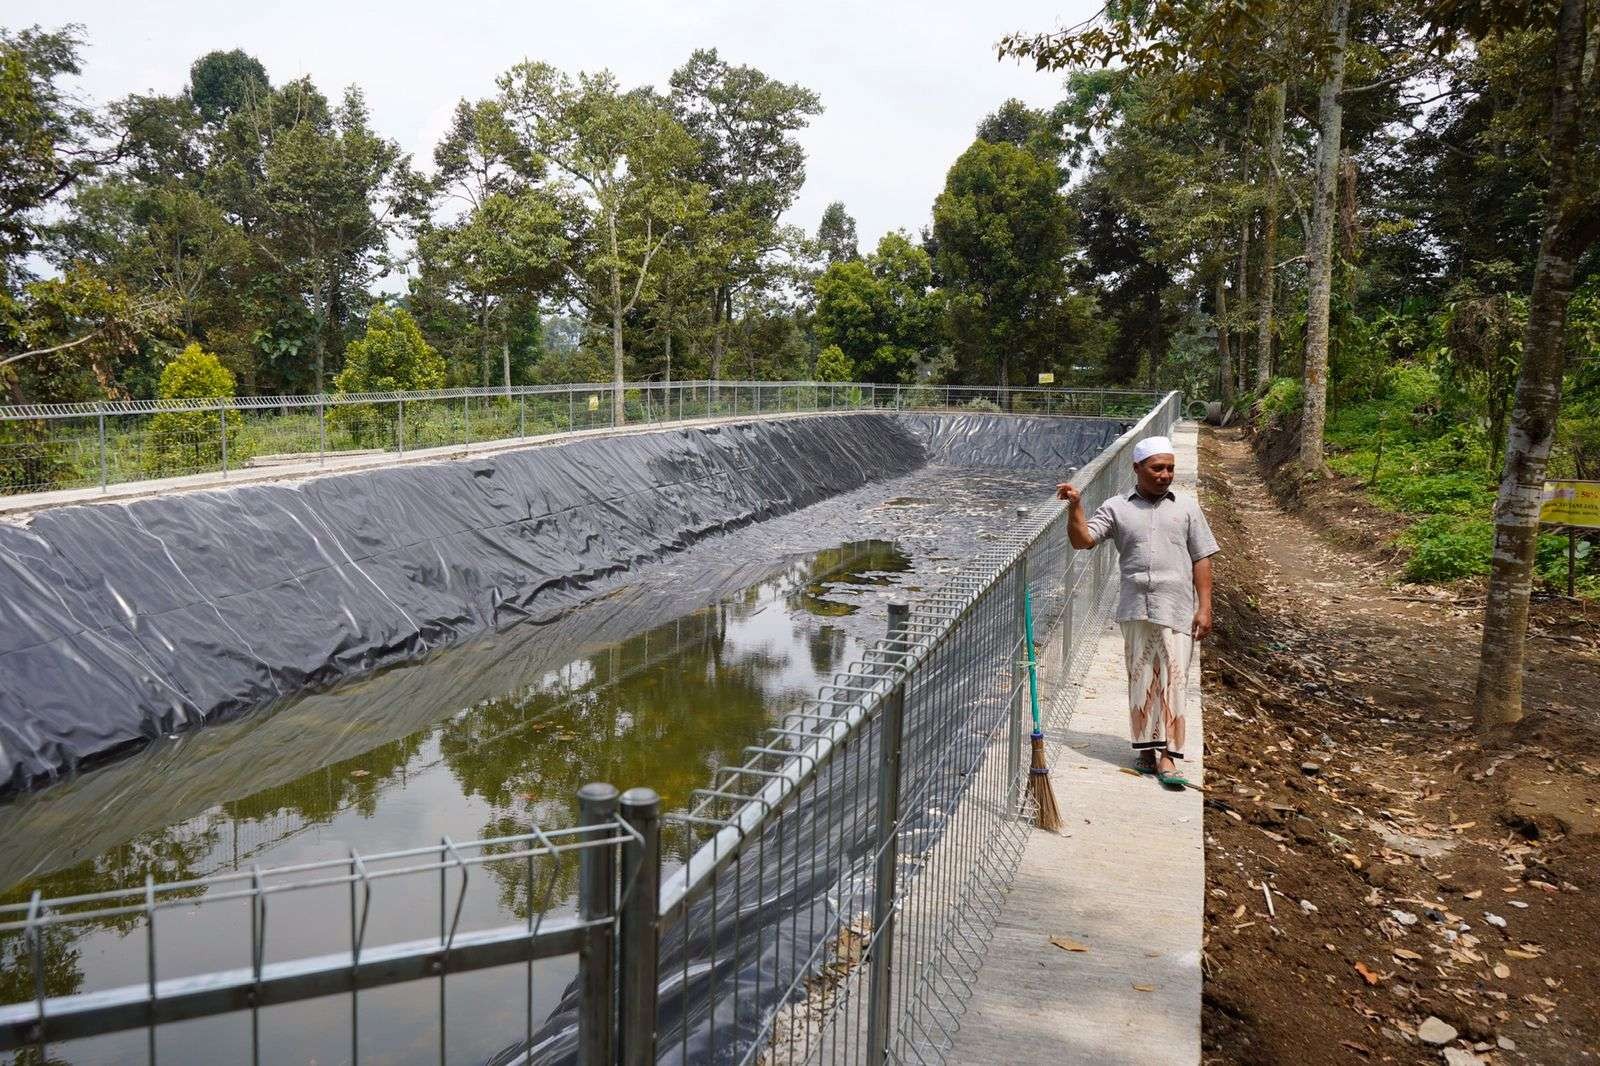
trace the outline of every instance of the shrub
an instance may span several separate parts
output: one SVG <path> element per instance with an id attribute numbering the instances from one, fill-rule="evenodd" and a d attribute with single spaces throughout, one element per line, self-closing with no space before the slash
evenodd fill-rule
<path id="1" fill-rule="evenodd" d="M 1437 583 L 1488 573 L 1494 537 L 1493 522 L 1486 518 L 1444 514 L 1436 514 L 1420 519 L 1401 536 L 1401 543 L 1412 549 L 1405 568 L 1406 576 L 1413 581 Z"/>
<path id="2" fill-rule="evenodd" d="M 365 335 L 346 346 L 344 367 L 333 381 L 337 393 L 431 390 L 443 387 L 446 379 L 445 362 L 423 337 L 413 317 L 405 309 L 379 304 L 370 309 Z M 334 425 L 346 431 L 357 445 L 387 444 L 393 440 L 398 412 L 395 405 L 346 404 L 335 407 L 328 416 Z"/>
<path id="3" fill-rule="evenodd" d="M 814 375 L 816 382 L 848 382 L 853 380 L 854 368 L 848 357 L 838 345 L 828 345 L 818 353 Z"/>
<path id="4" fill-rule="evenodd" d="M 1298 379 L 1275 378 L 1257 404 L 1256 417 L 1257 428 L 1263 430 L 1276 418 L 1300 411 L 1304 401 L 1302 384 Z"/>
<path id="5" fill-rule="evenodd" d="M 227 411 L 224 416 L 214 411 L 162 411 L 152 419 L 143 458 L 144 469 L 154 477 L 202 471 L 221 467 L 223 446 L 222 433 L 226 425 L 229 464 L 244 462 L 251 452 L 243 436 L 244 422 L 238 411 Z M 162 369 L 158 387 L 159 399 L 229 399 L 235 395 L 235 378 L 214 354 L 205 352 L 198 343 L 191 343 Z"/>
<path id="6" fill-rule="evenodd" d="M 1002 409 L 994 402 L 985 398 L 979 397 L 971 400 L 961 406 L 966 410 L 979 412 L 1002 413 Z"/>

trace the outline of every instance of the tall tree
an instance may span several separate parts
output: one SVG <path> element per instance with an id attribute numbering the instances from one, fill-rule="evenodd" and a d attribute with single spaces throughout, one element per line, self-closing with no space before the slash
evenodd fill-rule
<path id="1" fill-rule="evenodd" d="M 720 378 L 728 324 L 737 295 L 765 288 L 782 268 L 778 260 L 796 244 L 794 236 L 778 224 L 779 216 L 792 205 L 805 177 L 805 153 L 795 134 L 823 109 L 817 94 L 803 87 L 775 80 L 753 67 L 729 63 L 714 49 L 699 49 L 671 75 L 669 98 L 674 113 L 699 147 L 693 178 L 708 190 L 708 210 L 693 239 L 706 248 L 710 271 L 706 277 L 711 310 L 711 378 Z"/>
<path id="2" fill-rule="evenodd" d="M 75 398 L 56 391 L 65 378 L 77 378 L 75 358 L 94 350 L 131 321 L 132 302 L 127 294 L 78 269 L 47 283 L 39 283 L 30 260 L 42 251 L 49 210 L 86 179 L 120 158 L 127 144 L 99 114 L 74 102 L 64 82 L 80 72 L 81 28 L 72 25 L 53 33 L 37 27 L 14 32 L 0 29 L 0 377 L 13 399 L 22 399 L 25 379 L 32 377 L 52 399 Z M 102 364 L 95 376 L 104 379 L 106 372 Z"/>
<path id="3" fill-rule="evenodd" d="M 847 213 L 842 201 L 832 201 L 824 211 L 818 227 L 816 242 L 823 257 L 828 265 L 860 259 L 855 219 Z"/>
<path id="4" fill-rule="evenodd" d="M 906 383 L 912 381 L 917 364 L 932 353 L 938 334 L 938 299 L 932 288 L 932 266 L 928 254 L 901 232 L 892 232 L 882 237 L 876 251 L 865 260 L 847 260 L 831 264 L 814 284 L 817 298 L 814 326 L 818 342 L 826 347 L 837 347 L 860 380 L 881 383 Z"/>
<path id="5" fill-rule="evenodd" d="M 450 204 L 459 206 L 459 216 L 443 225 L 424 224 L 417 243 L 424 274 L 448 290 L 457 291 L 470 312 L 480 373 L 479 384 L 492 384 L 491 354 L 498 346 L 502 382 L 508 390 L 512 384 L 511 336 L 515 330 L 513 307 L 519 302 L 536 310 L 541 295 L 549 293 L 562 276 L 562 262 L 568 248 L 568 212 L 562 198 L 541 184 L 545 165 L 514 133 L 499 101 L 488 100 L 473 104 L 459 101 L 450 129 L 435 151 L 436 184 Z"/>
<path id="6" fill-rule="evenodd" d="M 1343 118 L 1342 103 L 1351 0 L 1324 0 L 1324 31 L 1329 42 L 1329 55 L 1319 90 L 1317 116 L 1318 136 L 1310 237 L 1307 248 L 1308 278 L 1305 351 L 1303 368 L 1304 402 L 1301 426 L 1300 463 L 1303 470 L 1319 473 L 1325 469 L 1324 434 L 1326 417 L 1330 311 L 1334 250 L 1333 240 Z"/>
<path id="7" fill-rule="evenodd" d="M 938 269 L 947 293 L 951 334 L 961 363 L 993 380 L 1003 392 L 1017 381 L 1018 372 L 1026 374 L 1053 363 L 1062 352 L 1063 299 L 1068 290 L 1065 268 L 1070 253 L 1071 211 L 1059 189 L 1056 168 L 1025 148 L 979 140 L 966 150 L 949 171 L 944 189 L 935 201 L 933 234 L 938 246 Z"/>
<path id="8" fill-rule="evenodd" d="M 1459 24 L 1480 37 L 1530 30 L 1548 40 L 1543 69 L 1524 72 L 1542 75 L 1547 122 L 1544 149 L 1549 166 L 1544 196 L 1543 223 L 1528 310 L 1522 362 L 1495 511 L 1495 535 L 1476 694 L 1476 725 L 1485 732 L 1521 719 L 1526 633 L 1543 482 L 1560 408 L 1566 348 L 1565 331 L 1578 260 L 1600 240 L 1600 184 L 1593 179 L 1600 170 L 1600 6 L 1592 0 L 1562 0 L 1553 13 L 1547 5 L 1444 3 L 1437 15 L 1445 25 Z"/>
<path id="9" fill-rule="evenodd" d="M 1286 113 L 1287 85 L 1281 78 L 1270 84 L 1263 95 L 1266 124 L 1263 173 L 1262 237 L 1260 250 L 1261 270 L 1256 290 L 1257 312 L 1256 372 L 1255 379 L 1257 390 L 1265 390 L 1272 376 L 1273 368 L 1272 356 L 1275 337 L 1275 305 L 1278 267 L 1277 256 L 1283 162 L 1284 128 Z"/>
<path id="10" fill-rule="evenodd" d="M 706 211 L 706 192 L 690 176 L 697 160 L 696 141 L 651 93 L 622 91 L 609 71 L 579 75 L 576 81 L 547 64 L 523 62 L 499 79 L 501 107 L 524 143 L 560 171 L 575 197 L 579 265 L 567 264 L 573 295 L 593 314 L 610 324 L 612 344 L 613 418 L 618 425 L 624 422 L 625 320 L 645 296 L 653 262 L 666 244 Z"/>

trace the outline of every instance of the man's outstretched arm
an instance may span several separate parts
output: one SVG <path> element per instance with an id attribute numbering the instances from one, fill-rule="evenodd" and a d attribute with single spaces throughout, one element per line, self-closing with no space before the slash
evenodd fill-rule
<path id="1" fill-rule="evenodd" d="M 1192 634 L 1195 640 L 1203 640 L 1212 632 L 1212 586 L 1213 582 L 1211 558 L 1208 556 L 1193 562 L 1193 581 L 1196 599 L 1196 612 L 1194 616 Z"/>
<path id="2" fill-rule="evenodd" d="M 1097 539 L 1090 533 L 1078 489 L 1069 483 L 1060 483 L 1058 487 L 1058 498 L 1068 502 L 1068 541 L 1076 549 L 1092 549 L 1097 543 Z"/>

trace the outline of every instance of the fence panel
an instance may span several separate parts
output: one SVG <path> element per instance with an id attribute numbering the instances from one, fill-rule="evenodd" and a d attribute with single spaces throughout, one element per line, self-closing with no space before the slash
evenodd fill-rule
<path id="1" fill-rule="evenodd" d="M 258 1056 L 265 1039 L 296 1057 L 394 1054 L 384 1041 L 402 1036 L 413 1059 L 421 1032 L 442 1062 L 474 1057 L 499 1062 L 755 1063 L 941 1061 L 951 1045 L 1033 818 L 1028 796 L 1025 596 L 1033 605 L 1046 713 L 1061 724 L 1112 601 L 1110 548 L 1086 557 L 1066 547 L 1064 505 L 1050 501 L 1018 512 L 1011 529 L 934 590 L 891 608 L 889 631 L 735 765 L 721 768 L 686 810 L 659 815 L 653 793 L 586 786 L 579 825 L 491 839 L 214 877 L 0 907 L 0 947 L 24 968 L 32 999 L 0 1008 L 0 1051 L 29 1049 L 45 1062 L 56 1044 L 96 1040 L 116 1058 L 157 1060 L 162 1031 L 203 1023 L 208 1040 Z M 612 395 L 605 385 L 558 390 L 375 399 L 345 405 L 394 412 L 393 437 L 364 410 L 317 420 L 318 437 L 364 424 L 371 440 L 410 452 L 441 424 L 464 436 L 610 424 Z M 968 406 L 983 390 L 926 392 L 853 384 L 806 388 L 699 382 L 625 390 L 624 402 L 664 420 L 726 405 Z M 72 924 L 117 923 L 148 938 L 145 975 L 74 996 L 52 995 L 50 961 Z M 1073 479 L 1089 508 L 1132 486 L 1130 450 L 1137 437 L 1171 431 L 1180 397 L 1170 393 Z M 327 1011 L 343 996 L 348 1002 L 348 1049 L 295 1046 L 294 1005 Z M 576 953 L 578 974 L 554 999 L 533 989 L 536 962 Z M 470 985 L 477 973 L 521 974 L 520 1035 L 505 1027 L 505 988 Z M 235 939 L 240 965 L 222 973 L 197 969 L 183 951 Z M 235 455 L 261 405 L 208 411 Z M 998 402 L 1087 403 L 1075 393 L 1013 389 Z M 373 1012 L 376 999 L 435 981 L 437 994 Z M 663 838 L 680 845 L 663 880 L 658 849 Z M 418 913 L 436 915 L 437 929 L 418 939 Z M 223 417 L 246 416 L 224 434 Z M 1096 405 L 1126 401 L 1099 393 Z"/>

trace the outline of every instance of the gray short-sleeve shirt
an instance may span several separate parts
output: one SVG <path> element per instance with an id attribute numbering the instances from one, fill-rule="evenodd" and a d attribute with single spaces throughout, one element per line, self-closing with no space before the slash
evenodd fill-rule
<path id="1" fill-rule="evenodd" d="M 1109 537 L 1119 551 L 1121 580 L 1117 621 L 1145 620 L 1183 632 L 1190 631 L 1196 607 L 1193 585 L 1193 563 L 1220 550 L 1197 500 L 1170 492 L 1153 502 L 1135 490 L 1124 496 L 1111 497 L 1087 520 L 1088 531 L 1098 544 Z"/>

